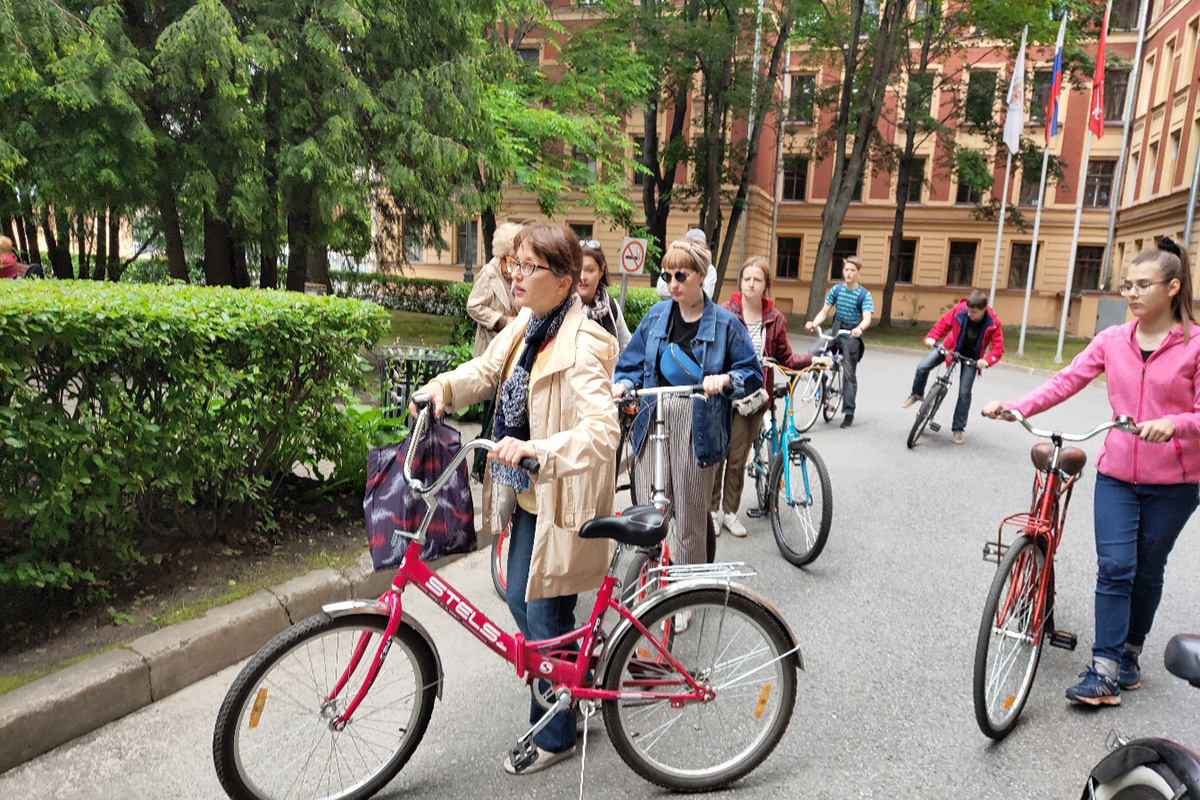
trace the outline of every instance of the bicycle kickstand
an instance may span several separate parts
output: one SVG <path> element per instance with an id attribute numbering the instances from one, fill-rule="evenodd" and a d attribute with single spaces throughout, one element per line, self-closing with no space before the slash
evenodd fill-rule
<path id="1" fill-rule="evenodd" d="M 538 750 L 533 740 L 539 732 L 549 725 L 555 715 L 569 709 L 572 703 L 572 697 L 569 689 L 563 688 L 558 691 L 555 702 L 527 733 L 522 736 L 510 751 L 510 759 L 515 771 L 519 773 L 533 764 L 538 759 Z"/>

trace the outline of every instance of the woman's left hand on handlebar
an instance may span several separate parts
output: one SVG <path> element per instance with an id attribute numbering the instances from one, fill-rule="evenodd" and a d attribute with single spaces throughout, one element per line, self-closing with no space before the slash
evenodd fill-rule
<path id="1" fill-rule="evenodd" d="M 828 356 L 814 356 L 811 363 L 815 366 L 832 367 L 833 365 L 833 358 Z"/>
<path id="2" fill-rule="evenodd" d="M 981 410 L 981 415 L 988 418 L 995 419 L 1003 419 L 1003 412 L 1008 409 L 1002 401 L 989 401 Z"/>
<path id="3" fill-rule="evenodd" d="M 727 391 L 732 388 L 732 381 L 729 375 L 724 374 L 720 375 L 712 375 L 703 377 L 703 383 L 704 393 L 709 396 Z"/>
<path id="4" fill-rule="evenodd" d="M 528 441 L 516 439 L 512 437 L 505 437 L 496 443 L 496 447 L 489 453 L 488 458 L 494 460 L 511 467 L 517 467 L 522 458 L 532 458 L 536 460 L 537 456 L 536 450 L 532 444 Z"/>
<path id="5" fill-rule="evenodd" d="M 444 413 L 444 395 L 442 386 L 438 381 L 434 380 L 417 390 L 414 394 L 421 393 L 428 395 L 430 399 L 432 413 L 435 419 L 440 419 Z M 410 402 L 408 409 L 413 418 L 417 417 L 419 412 L 415 404 Z"/>
<path id="6" fill-rule="evenodd" d="M 1140 422 L 1138 435 L 1141 440 L 1151 443 L 1161 443 L 1169 441 L 1174 435 L 1176 427 L 1172 421 L 1166 418 Z"/>

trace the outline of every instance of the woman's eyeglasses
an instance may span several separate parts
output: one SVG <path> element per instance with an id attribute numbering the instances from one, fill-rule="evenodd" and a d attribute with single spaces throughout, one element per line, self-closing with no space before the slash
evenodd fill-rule
<path id="1" fill-rule="evenodd" d="M 685 283 L 691 275 L 696 273 L 690 271 L 680 270 L 673 272 L 663 272 L 663 277 L 669 282 L 673 280 L 678 283 Z"/>
<path id="2" fill-rule="evenodd" d="M 581 239 L 579 242 L 580 246 L 583 248 L 597 249 L 598 250 L 602 249 L 600 244 L 597 240 L 591 239 Z"/>
<path id="3" fill-rule="evenodd" d="M 503 267 L 510 275 L 514 275 L 519 272 L 523 277 L 531 277 L 537 269 L 544 269 L 551 271 L 550 267 L 539 264 L 533 261 L 520 261 L 516 258 L 511 256 L 506 256 L 501 261 Z"/>
<path id="4" fill-rule="evenodd" d="M 1165 280 L 1159 281 L 1142 280 L 1135 283 L 1127 282 L 1120 285 L 1119 292 L 1122 296 L 1126 296 L 1135 292 L 1140 295 L 1155 285 L 1168 283 L 1169 281 Z"/>

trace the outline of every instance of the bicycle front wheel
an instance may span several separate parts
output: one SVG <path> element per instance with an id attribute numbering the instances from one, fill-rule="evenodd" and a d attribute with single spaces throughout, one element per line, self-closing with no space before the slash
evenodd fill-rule
<path id="1" fill-rule="evenodd" d="M 793 397 L 794 411 L 794 424 L 797 431 L 803 433 L 811 429 L 821 412 L 822 405 L 825 370 L 810 369 L 801 380 Z"/>
<path id="2" fill-rule="evenodd" d="M 833 509 L 832 486 L 828 471 L 821 457 L 807 442 L 794 442 L 777 456 L 772 468 L 774 495 L 769 502 L 769 511 L 773 533 L 781 554 L 790 564 L 802 566 L 812 563 L 821 553 L 828 539 L 831 527 Z"/>
<path id="3" fill-rule="evenodd" d="M 822 399 L 821 406 L 822 416 L 825 422 L 831 422 L 840 410 L 843 400 L 843 378 L 841 369 L 836 369 L 825 373 L 822 386 Z"/>
<path id="4" fill-rule="evenodd" d="M 1001 740 L 1013 729 L 1027 700 L 1037 670 L 1043 642 L 1041 602 L 1052 600 L 1043 593 L 1042 579 L 1045 572 L 1045 552 L 1029 536 L 1019 536 L 1006 551 L 990 588 L 979 630 L 974 661 L 973 696 L 976 719 L 981 731 L 992 739 Z"/>
<path id="5" fill-rule="evenodd" d="M 493 537 L 490 555 L 490 564 L 493 587 L 501 599 L 506 599 L 506 593 L 507 579 L 506 575 L 511 529 L 511 523 L 506 523 L 499 533 Z"/>
<path id="6" fill-rule="evenodd" d="M 660 655 L 654 644 L 635 628 L 629 628 L 614 644 L 613 655 L 604 680 L 604 688 L 623 695 L 603 705 L 606 728 L 616 750 L 635 773 L 668 790 L 693 792 L 717 789 L 748 774 L 772 752 L 788 727 L 795 705 L 798 659 L 781 622 L 761 604 L 741 594 L 715 589 L 695 589 L 670 598 L 638 617 L 648 631 L 660 631 L 665 623 L 674 625 L 669 652 L 699 684 L 712 689 L 714 696 L 706 702 L 685 698 L 692 691 L 681 673 Z"/>
<path id="7" fill-rule="evenodd" d="M 908 448 L 913 449 L 940 406 L 942 396 L 946 390 L 939 383 L 930 391 L 922 401 L 918 411 L 916 419 L 910 431 L 907 441 Z"/>
<path id="8" fill-rule="evenodd" d="M 272 800 L 279 798 L 354 800 L 373 796 L 401 770 L 418 745 L 429 723 L 438 684 L 434 656 L 421 636 L 405 625 L 397 631 L 373 685 L 342 731 L 333 730 L 332 723 L 354 697 L 365 678 L 388 619 L 371 613 L 335 618 L 320 613 L 282 632 L 261 649 L 242 670 L 228 691 L 218 715 L 213 744 L 214 761 L 219 780 L 229 796 L 238 800 Z M 338 695 L 329 697 L 365 636 L 366 652 Z"/>
<path id="9" fill-rule="evenodd" d="M 762 435 L 757 441 L 749 467 L 750 474 L 754 479 L 758 508 L 765 514 L 770 501 L 772 485 L 771 481 L 770 440 L 768 435 Z"/>

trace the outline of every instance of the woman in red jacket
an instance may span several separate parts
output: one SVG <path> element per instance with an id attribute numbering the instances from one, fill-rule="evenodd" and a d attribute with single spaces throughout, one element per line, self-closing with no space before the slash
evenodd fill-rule
<path id="1" fill-rule="evenodd" d="M 832 359 L 793 352 L 788 343 L 785 316 L 776 309 L 769 295 L 771 280 L 768 260 L 761 256 L 753 256 L 745 262 L 739 274 L 739 289 L 721 306 L 730 311 L 745 324 L 758 359 L 769 357 L 793 369 L 799 369 L 814 363 L 829 365 Z M 738 537 L 745 537 L 748 532 L 737 516 L 745 478 L 747 458 L 772 396 L 774 369 L 764 368 L 764 391 L 759 395 L 762 405 L 747 414 L 734 410 L 728 457 L 718 468 L 710 509 L 718 536 L 723 528 Z"/>
<path id="2" fill-rule="evenodd" d="M 932 347 L 944 336 L 943 348 L 958 352 L 964 356 L 976 360 L 976 367 L 961 365 L 958 398 L 952 422 L 952 441 L 960 446 L 966 442 L 964 432 L 971 404 L 973 384 L 976 375 L 984 369 L 995 365 L 1003 355 L 1003 335 L 1000 321 L 994 310 L 988 306 L 986 294 L 976 289 L 966 299 L 962 300 L 939 319 L 927 334 L 924 342 L 927 347 Z M 901 408 L 908 408 L 922 399 L 930 372 L 942 361 L 948 359 L 933 349 L 918 365 L 910 395 L 902 404 Z"/>

